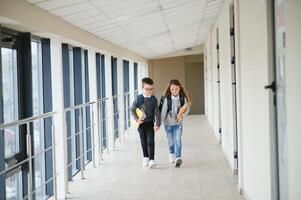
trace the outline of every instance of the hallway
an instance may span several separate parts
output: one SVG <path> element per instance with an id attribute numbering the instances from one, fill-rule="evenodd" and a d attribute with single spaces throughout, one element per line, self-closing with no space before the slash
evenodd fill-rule
<path id="1" fill-rule="evenodd" d="M 155 200 L 159 199 L 164 200 L 170 199 L 175 200 L 207 200 L 212 199 L 217 200 L 221 199 L 226 200 L 244 199 L 238 193 L 236 187 L 237 183 L 235 175 L 233 176 L 222 153 L 221 148 L 212 132 L 205 116 L 196 115 L 188 116 L 184 124 L 183 141 L 183 164 L 181 168 L 175 168 L 168 163 L 167 144 L 164 130 L 161 128 L 157 135 L 156 142 L 156 154 L 157 168 L 153 170 L 141 167 L 141 149 L 137 132 L 133 131 L 127 135 L 126 140 L 123 144 L 117 146 L 110 156 L 104 159 L 100 166 L 94 169 L 90 163 L 85 172 L 85 179 L 80 181 L 80 174 L 76 175 L 73 182 L 69 182 L 69 192 L 68 199 L 79 199 L 86 200 L 90 199 L 121 200 L 131 200 L 142 199 Z"/>

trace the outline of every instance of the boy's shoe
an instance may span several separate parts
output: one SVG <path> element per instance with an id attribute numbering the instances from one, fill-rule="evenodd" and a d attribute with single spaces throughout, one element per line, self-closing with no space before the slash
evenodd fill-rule
<path id="1" fill-rule="evenodd" d="M 176 158 L 175 163 L 175 167 L 180 167 L 181 166 L 183 162 L 181 158 Z"/>
<path id="2" fill-rule="evenodd" d="M 173 154 L 169 154 L 169 162 L 172 164 L 176 163 L 175 162 L 175 155 Z"/>
<path id="3" fill-rule="evenodd" d="M 154 168 L 156 167 L 155 161 L 154 160 L 150 160 L 149 163 L 149 168 L 153 169 Z"/>
<path id="4" fill-rule="evenodd" d="M 148 167 L 149 165 L 149 158 L 148 157 L 144 157 L 143 160 L 143 164 L 142 162 L 143 167 Z"/>

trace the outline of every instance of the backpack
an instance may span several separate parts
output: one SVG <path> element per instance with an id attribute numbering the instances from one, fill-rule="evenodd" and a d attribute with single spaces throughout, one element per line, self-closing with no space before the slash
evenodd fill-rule
<path id="1" fill-rule="evenodd" d="M 171 96 L 167 96 L 166 99 L 167 97 L 167 113 L 169 113 L 172 109 L 172 100 Z M 159 105 L 159 109 L 160 113 L 161 113 L 165 98 L 164 94 L 163 96 L 161 96 Z M 179 95 L 180 103 L 180 107 L 181 107 L 185 104 L 185 100 L 183 96 Z"/>
<path id="2" fill-rule="evenodd" d="M 136 104 L 139 109 L 142 109 L 142 106 L 144 102 L 144 98 L 143 94 L 141 94 L 137 96 L 137 104 Z M 153 114 L 154 114 L 157 102 L 156 97 L 152 95 L 151 94 L 151 98 L 152 110 Z"/>

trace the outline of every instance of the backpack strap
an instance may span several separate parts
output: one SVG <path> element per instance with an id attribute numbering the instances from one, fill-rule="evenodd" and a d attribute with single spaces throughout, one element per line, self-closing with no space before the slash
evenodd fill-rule
<path id="1" fill-rule="evenodd" d="M 180 95 L 179 97 L 180 101 L 180 107 L 182 107 L 185 103 L 185 98 L 184 97 Z"/>
<path id="2" fill-rule="evenodd" d="M 163 107 L 165 96 L 163 96 L 165 95 L 161 96 L 158 108 L 161 114 L 161 112 Z"/>
<path id="3" fill-rule="evenodd" d="M 171 96 L 167 96 L 167 113 L 169 113 L 172 109 L 172 100 Z"/>
<path id="4" fill-rule="evenodd" d="M 142 106 L 144 102 L 144 98 L 143 94 L 141 94 L 137 96 L 137 107 L 141 109 Z"/>

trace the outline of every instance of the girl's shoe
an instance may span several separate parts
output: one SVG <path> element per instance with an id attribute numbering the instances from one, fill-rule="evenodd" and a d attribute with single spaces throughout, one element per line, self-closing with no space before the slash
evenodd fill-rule
<path id="1" fill-rule="evenodd" d="M 144 157 L 143 160 L 142 166 L 145 167 L 149 167 L 149 158 L 148 157 Z"/>
<path id="2" fill-rule="evenodd" d="M 149 163 L 149 168 L 152 169 L 156 167 L 155 161 L 154 160 L 150 160 Z"/>
<path id="3" fill-rule="evenodd" d="M 173 154 L 169 154 L 169 162 L 172 164 L 176 163 L 175 162 L 175 155 Z"/>
<path id="4" fill-rule="evenodd" d="M 176 158 L 175 163 L 175 167 L 180 167 L 181 166 L 183 162 L 181 158 Z"/>

